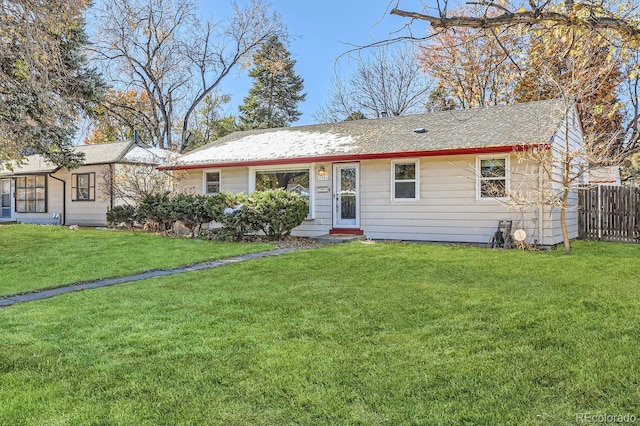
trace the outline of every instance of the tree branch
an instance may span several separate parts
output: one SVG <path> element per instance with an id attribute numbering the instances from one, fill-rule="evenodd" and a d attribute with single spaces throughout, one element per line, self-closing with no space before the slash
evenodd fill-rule
<path id="1" fill-rule="evenodd" d="M 429 23 L 435 28 L 454 28 L 459 27 L 485 29 L 524 24 L 528 25 L 555 24 L 601 29 L 610 29 L 629 36 L 640 36 L 640 29 L 629 21 L 624 19 L 605 16 L 590 16 L 584 19 L 577 18 L 569 14 L 548 11 L 544 11 L 540 6 L 532 10 L 508 12 L 494 16 L 435 16 L 393 8 L 391 14 L 403 17 L 425 21 Z M 589 5 L 581 5 L 585 8 Z"/>

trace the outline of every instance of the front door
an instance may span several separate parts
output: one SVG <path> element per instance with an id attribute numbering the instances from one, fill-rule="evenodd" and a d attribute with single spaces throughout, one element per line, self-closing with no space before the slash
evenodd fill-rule
<path id="1" fill-rule="evenodd" d="M 334 164 L 334 211 L 333 228 L 359 228 L 359 163 L 351 163 L 349 164 Z"/>
<path id="2" fill-rule="evenodd" d="M 10 218 L 11 214 L 10 210 L 11 204 L 11 200 L 10 191 L 11 187 L 10 183 L 10 179 L 2 179 L 0 182 L 0 218 Z"/>

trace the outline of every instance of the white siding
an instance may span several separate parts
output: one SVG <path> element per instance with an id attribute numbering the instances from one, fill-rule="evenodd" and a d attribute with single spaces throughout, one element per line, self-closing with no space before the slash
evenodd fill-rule
<path id="1" fill-rule="evenodd" d="M 312 218 L 304 221 L 302 225 L 295 229 L 292 234 L 296 236 L 301 236 L 310 237 L 324 235 L 328 234 L 332 227 L 333 192 L 332 187 L 333 171 L 330 163 L 319 163 L 310 165 L 311 169 L 311 174 L 313 197 L 312 204 Z M 318 180 L 326 178 L 320 178 L 318 174 L 319 167 L 324 167 L 327 174 L 326 180 Z"/>
<path id="2" fill-rule="evenodd" d="M 187 171 L 182 171 L 174 172 L 177 182 L 177 189 L 187 193 L 204 194 L 203 179 L 203 170 L 189 170 Z"/>
<path id="3" fill-rule="evenodd" d="M 103 192 L 106 190 L 104 180 L 105 174 L 109 173 L 109 165 L 95 165 L 91 166 L 84 166 L 72 171 L 62 170 L 53 175 L 66 181 L 66 216 L 65 225 L 102 226 L 106 225 L 106 213 L 111 205 L 111 198 Z M 82 201 L 74 200 L 72 193 L 72 175 L 79 173 L 95 173 L 95 199 L 92 201 Z"/>
<path id="4" fill-rule="evenodd" d="M 555 157 L 553 164 L 553 183 L 547 182 L 557 194 L 562 191 L 562 185 L 557 182 L 562 181 L 564 170 L 560 161 L 562 156 L 568 151 L 572 156 L 578 155 L 577 159 L 572 160 L 572 176 L 576 176 L 581 166 L 580 162 L 584 161 L 583 150 L 583 138 L 579 122 L 575 111 L 572 107 L 568 119 L 563 121 L 552 141 L 552 152 Z M 543 217 L 543 227 L 544 241 L 547 246 L 562 243 L 563 239 L 560 218 L 562 210 L 558 207 L 546 207 Z M 582 178 L 571 186 L 571 191 L 567 211 L 567 228 L 570 239 L 578 238 L 578 195 L 575 186 L 583 182 Z"/>
<path id="5" fill-rule="evenodd" d="M 391 200 L 391 160 L 366 161 L 361 163 L 361 225 L 366 236 L 376 239 L 394 239 L 486 243 L 497 228 L 498 220 L 512 220 L 514 229 L 523 227 L 533 239 L 536 232 L 535 220 L 536 212 L 534 208 L 526 207 L 526 214 L 509 207 L 506 202 L 491 200 L 476 200 L 476 157 L 472 155 L 445 157 L 428 157 L 420 159 L 420 199 L 408 201 Z M 520 176 L 512 170 L 511 177 L 511 187 L 520 186 Z M 511 162 L 513 168 L 517 162 L 512 155 Z"/>
<path id="6" fill-rule="evenodd" d="M 221 169 L 221 188 L 225 191 L 233 193 L 248 193 L 249 189 L 249 181 L 248 168 L 244 167 L 237 168 Z"/>
<path id="7" fill-rule="evenodd" d="M 220 172 L 221 190 L 232 193 L 248 193 L 249 184 L 248 167 L 236 167 L 232 168 L 214 169 Z M 204 174 L 207 170 L 191 170 L 177 173 L 178 180 L 181 190 L 198 194 L 204 194 Z"/>

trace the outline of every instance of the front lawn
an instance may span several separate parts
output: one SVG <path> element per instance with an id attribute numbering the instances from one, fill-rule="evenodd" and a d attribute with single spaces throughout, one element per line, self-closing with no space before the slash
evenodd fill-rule
<path id="1" fill-rule="evenodd" d="M 580 413 L 640 416 L 640 322 L 640 246 L 578 242 L 571 257 L 555 252 L 492 251 L 487 249 L 431 245 L 354 243 L 283 255 L 215 269 L 71 294 L 0 310 L 0 424 L 223 424 L 333 424 L 552 425 L 575 424 Z"/>
<path id="2" fill-rule="evenodd" d="M 179 266 L 273 248 L 268 244 L 247 244 L 225 243 L 186 239 L 177 239 L 142 233 L 86 229 L 75 231 L 65 227 L 27 225 L 0 226 L 0 240 L 2 244 L 2 253 L 0 257 L 0 296 L 19 293 L 83 281 L 126 275 L 153 269 L 168 269 Z"/>

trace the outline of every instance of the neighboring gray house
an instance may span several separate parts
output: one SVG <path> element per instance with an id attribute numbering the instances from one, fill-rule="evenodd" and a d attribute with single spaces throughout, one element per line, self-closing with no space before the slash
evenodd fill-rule
<path id="1" fill-rule="evenodd" d="M 132 142 L 76 146 L 75 150 L 85 154 L 85 164 L 78 169 L 68 170 L 54 165 L 40 155 L 27 156 L 22 165 L 14 165 L 13 170 L 0 169 L 0 188 L 2 192 L 0 216 L 0 220 L 44 224 L 106 225 L 106 211 L 120 201 L 102 192 L 103 176 L 116 172 L 125 165 L 137 164 L 158 165 L 168 157 L 168 151 L 136 145 Z"/>
<path id="2" fill-rule="evenodd" d="M 620 166 L 599 166 L 597 167 L 590 167 L 588 175 L 588 185 L 622 186 L 620 172 Z"/>
<path id="3" fill-rule="evenodd" d="M 566 118 L 564 104 L 559 101 L 541 101 L 532 103 L 426 114 L 295 127 L 237 132 L 185 155 L 165 168 L 179 171 L 182 188 L 200 193 L 249 192 L 258 189 L 294 187 L 309 194 L 310 209 L 308 219 L 293 232 L 296 236 L 318 236 L 329 233 L 363 234 L 374 239 L 389 239 L 485 243 L 495 231 L 499 220 L 508 219 L 527 232 L 529 241 L 551 246 L 562 241 L 559 209 L 535 204 L 543 189 L 560 189 L 543 178 L 537 161 L 524 159 L 518 154 L 533 147 L 550 155 L 562 149 L 566 135 L 571 147 L 578 149 L 582 146 L 582 130 L 574 108 Z M 519 208 L 510 207 L 510 194 L 527 194 L 535 203 Z M 577 237 L 577 212 L 572 208 L 567 214 L 570 236 Z"/>

